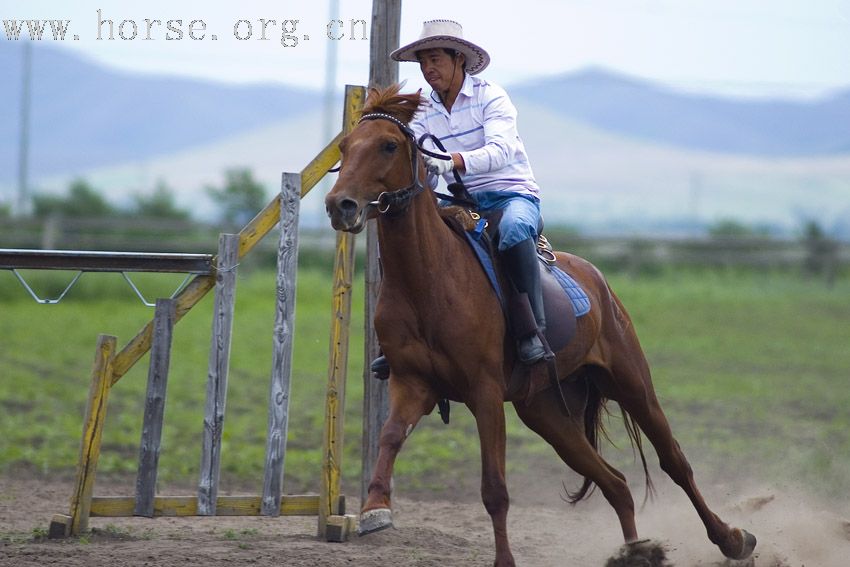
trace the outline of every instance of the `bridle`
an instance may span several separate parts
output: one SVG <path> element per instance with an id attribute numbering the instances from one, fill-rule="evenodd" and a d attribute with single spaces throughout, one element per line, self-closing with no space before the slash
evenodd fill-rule
<path id="1" fill-rule="evenodd" d="M 418 176 L 418 151 L 428 151 L 419 147 L 412 129 L 405 123 L 391 115 L 383 113 L 370 113 L 362 116 L 358 122 L 358 124 L 368 120 L 387 120 L 394 123 L 409 140 L 412 181 L 410 185 L 393 191 L 385 191 L 379 194 L 377 199 L 366 206 L 375 206 L 380 214 L 399 214 L 408 208 L 413 198 L 424 191 L 424 186 Z"/>
<path id="2" fill-rule="evenodd" d="M 440 150 L 445 151 L 444 147 L 438 138 L 432 134 L 425 134 L 417 141 L 411 128 L 406 124 L 394 116 L 384 113 L 375 112 L 363 115 L 358 122 L 358 124 L 368 120 L 387 120 L 395 124 L 409 140 L 412 181 L 410 185 L 391 191 L 385 191 L 379 194 L 377 199 L 367 204 L 367 207 L 375 207 L 380 214 L 391 215 L 401 214 L 409 207 L 413 198 L 423 192 L 425 188 L 418 175 L 418 152 L 439 159 L 449 159 L 445 155 L 433 152 L 423 147 L 425 140 L 431 139 Z M 450 185 L 452 192 L 458 191 L 460 195 L 446 195 L 434 192 L 442 199 L 467 206 L 474 206 L 465 189 L 457 171 L 453 171 L 456 182 Z"/>

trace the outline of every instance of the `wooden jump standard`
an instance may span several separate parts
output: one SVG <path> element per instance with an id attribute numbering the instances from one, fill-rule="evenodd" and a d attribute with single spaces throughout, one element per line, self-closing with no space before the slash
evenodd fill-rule
<path id="1" fill-rule="evenodd" d="M 321 477 L 319 495 L 282 495 L 292 357 L 297 257 L 297 226 L 300 198 L 307 194 L 339 159 L 338 142 L 354 127 L 356 115 L 363 103 L 365 88 L 346 86 L 343 130 L 298 174 L 283 174 L 281 193 L 236 235 L 221 235 L 213 271 L 198 275 L 172 299 L 158 299 L 154 318 L 118 353 L 116 337 L 99 335 L 86 411 L 75 485 L 68 514 L 54 515 L 49 531 L 50 538 L 77 535 L 86 530 L 90 516 L 296 515 L 317 515 L 319 535 L 329 541 L 345 541 L 355 527 L 355 516 L 345 514 L 345 500 L 341 492 L 341 471 L 345 390 L 355 240 L 352 234 L 338 232 L 334 272 L 333 307 Z M 218 496 L 222 428 L 224 419 L 237 264 L 279 222 L 281 227 L 278 261 L 277 302 L 273 342 L 274 347 L 269 406 L 269 428 L 262 496 Z M 199 488 L 197 496 L 155 496 L 155 490 L 173 326 L 215 286 L 216 291 Z M 112 388 L 149 349 L 151 354 L 135 497 L 94 497 L 93 492 L 108 399 Z"/>

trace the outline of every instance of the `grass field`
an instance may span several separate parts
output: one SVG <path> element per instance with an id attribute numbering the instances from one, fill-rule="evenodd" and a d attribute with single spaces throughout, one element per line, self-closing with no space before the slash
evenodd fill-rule
<path id="1" fill-rule="evenodd" d="M 712 474 L 738 476 L 757 469 L 762 478 L 794 478 L 841 494 L 850 490 L 850 388 L 846 388 L 850 366 L 850 282 L 845 277 L 830 290 L 819 282 L 783 273 L 668 271 L 644 277 L 611 276 L 611 284 L 631 313 L 651 365 L 659 397 L 686 452 Z M 152 315 L 152 310 L 140 305 L 118 275 L 86 275 L 65 301 L 55 306 L 35 305 L 8 271 L 0 275 L 0 474 L 71 475 L 75 464 L 96 338 L 99 333 L 116 334 L 122 347 Z M 261 488 L 273 319 L 274 274 L 268 270 L 243 271 L 239 277 L 222 465 L 222 486 Z M 294 368 L 285 491 L 317 490 L 330 317 L 330 272 L 313 267 L 299 270 Z M 161 485 L 196 483 L 199 466 L 212 301 L 211 294 L 176 327 L 160 466 Z M 397 482 L 413 490 L 438 490 L 467 478 L 476 487 L 479 463 L 474 424 L 466 410 L 454 404 L 451 424 L 445 427 L 435 414 L 425 419 L 403 451 L 397 466 Z M 145 358 L 112 389 L 99 473 L 131 477 L 136 471 L 147 367 Z M 345 476 L 348 489 L 358 486 L 362 388 L 362 285 L 357 281 L 346 417 Z M 523 471 L 544 459 L 556 462 L 548 446 L 523 427 L 509 409 L 509 471 Z M 180 278 L 153 275 L 142 279 L 142 290 L 150 297 L 169 293 Z M 58 274 L 32 274 L 42 296 L 62 288 Z M 603 451 L 616 466 L 629 466 L 631 450 Z M 609 427 L 616 442 L 625 439 L 614 417 Z"/>

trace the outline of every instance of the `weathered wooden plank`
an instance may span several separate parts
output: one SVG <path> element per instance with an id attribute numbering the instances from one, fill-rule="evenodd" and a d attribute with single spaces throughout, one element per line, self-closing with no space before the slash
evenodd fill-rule
<path id="1" fill-rule="evenodd" d="M 221 442 L 225 413 L 227 387 L 233 319 L 236 294 L 236 270 L 238 263 L 239 235 L 224 234 L 220 236 L 217 264 L 215 303 L 213 316 L 211 348 L 208 373 L 202 449 L 201 468 L 198 495 L 198 510 L 201 515 L 216 515 L 216 507 L 221 454 Z"/>
<path id="2" fill-rule="evenodd" d="M 287 435 L 293 348 L 298 244 L 298 226 L 301 180 L 299 174 L 284 173 L 282 177 L 280 223 L 280 238 L 278 250 L 277 297 L 273 341 L 273 355 L 270 385 L 268 429 L 264 473 L 262 511 L 264 515 L 275 516 L 279 514 L 284 471 Z"/>
<path id="3" fill-rule="evenodd" d="M 371 376 L 370 363 L 378 354 L 380 349 L 373 325 L 381 278 L 380 272 L 376 221 L 370 221 L 367 226 L 365 281 L 364 360 L 363 381 L 364 387 L 362 449 L 361 454 L 361 501 L 365 502 L 374 467 L 378 454 L 378 442 L 381 429 L 388 415 L 389 395 L 386 381 L 378 381 Z M 370 52 L 369 86 L 385 87 L 398 81 L 398 63 L 389 58 L 389 54 L 399 46 L 401 9 L 401 0 L 376 0 L 373 4 Z"/>
<path id="4" fill-rule="evenodd" d="M 175 301 L 171 299 L 157 299 L 154 318 L 154 334 L 151 352 L 142 431 L 140 444 L 139 463 L 136 484 L 136 502 L 134 515 L 153 517 L 157 477 L 170 361 L 175 313 Z"/>
<path id="5" fill-rule="evenodd" d="M 370 369 L 370 363 L 380 354 L 380 348 L 373 323 L 381 281 L 380 264 L 377 241 L 377 227 L 374 221 L 370 221 L 367 226 L 367 245 L 366 266 L 364 272 L 365 297 L 364 306 L 364 366 L 362 376 L 364 392 L 363 397 L 363 414 L 361 456 L 361 472 L 360 487 L 361 501 L 365 502 L 373 471 L 378 455 L 380 431 L 388 416 L 389 404 L 388 381 L 374 379 Z"/>
<path id="6" fill-rule="evenodd" d="M 399 47 L 401 12 L 401 0 L 373 0 L 372 8 L 369 85 L 374 86 L 385 87 L 397 82 L 399 74 L 398 63 L 390 58 L 390 53 Z"/>
<path id="7" fill-rule="evenodd" d="M 74 491 L 71 500 L 70 511 L 71 521 L 70 534 L 77 535 L 87 530 L 93 489 L 99 456 L 111 382 L 113 361 L 117 343 L 116 336 L 99 335 L 92 373 L 92 378 L 86 410 Z"/>
<path id="8" fill-rule="evenodd" d="M 218 496 L 216 506 L 216 516 L 256 516 L 260 515 L 262 497 L 258 496 Z M 154 499 L 154 517 L 165 516 L 199 516 L 196 496 L 159 496 Z M 91 501 L 90 515 L 100 517 L 125 517 L 132 516 L 134 512 L 134 497 L 94 497 Z M 314 516 L 318 514 L 319 499 L 318 495 L 283 495 L 280 502 L 279 516 Z"/>

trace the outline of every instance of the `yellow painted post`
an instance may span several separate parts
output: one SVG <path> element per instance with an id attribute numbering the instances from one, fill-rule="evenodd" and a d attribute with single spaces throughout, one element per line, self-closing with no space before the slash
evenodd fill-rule
<path id="1" fill-rule="evenodd" d="M 109 393 L 111 387 L 112 371 L 117 341 L 116 337 L 107 335 L 99 335 L 92 375 L 92 379 L 86 411 L 74 492 L 71 501 L 70 515 L 71 519 L 70 535 L 77 535 L 87 530 L 96 471 L 100 450 Z"/>
<path id="2" fill-rule="evenodd" d="M 318 528 L 319 538 L 328 538 L 328 525 L 330 517 L 343 515 L 341 493 L 341 465 L 343 446 L 345 391 L 348 358 L 352 284 L 354 267 L 354 234 L 338 231 L 334 273 L 333 296 L 333 316 L 330 332 L 330 352 L 325 411 L 325 420 Z M 362 87 L 346 86 L 343 133 L 348 133 L 354 128 L 364 99 L 365 91 Z M 347 534 L 334 530 L 334 540 L 346 539 Z"/>
<path id="3" fill-rule="evenodd" d="M 343 445 L 343 427 L 346 378 L 349 344 L 349 333 L 351 313 L 352 277 L 354 265 L 354 234 L 339 232 L 337 236 L 337 245 L 334 272 L 333 297 L 333 319 L 331 324 L 328 380 L 325 404 L 325 422 L 320 493 L 319 524 L 319 537 L 325 537 L 328 517 L 344 513 L 339 506 L 341 479 L 341 464 Z"/>

